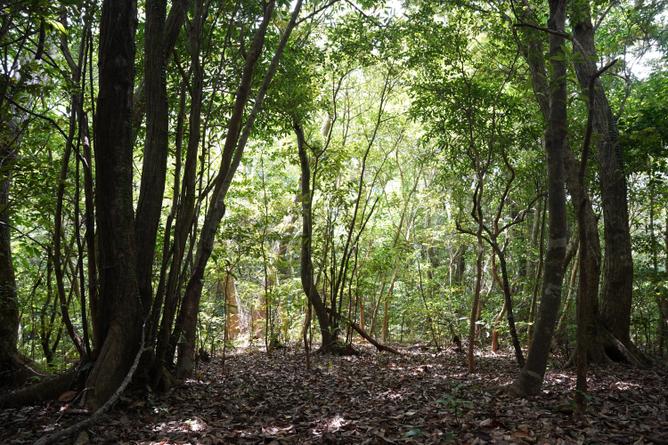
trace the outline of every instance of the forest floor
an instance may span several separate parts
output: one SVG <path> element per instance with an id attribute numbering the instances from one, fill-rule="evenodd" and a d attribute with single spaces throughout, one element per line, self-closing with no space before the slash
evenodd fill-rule
<path id="1" fill-rule="evenodd" d="M 303 352 L 279 351 L 269 355 L 257 350 L 245 350 L 228 356 L 224 364 L 219 357 L 201 366 L 195 377 L 164 395 L 142 396 L 130 393 L 96 425 L 71 439 L 70 443 L 177 444 L 237 443 L 242 444 L 296 444 L 467 443 L 567 444 L 596 443 L 633 444 L 668 444 L 668 374 L 664 368 L 640 370 L 617 366 L 591 370 L 589 412 L 581 417 L 573 417 L 570 401 L 575 384 L 573 370 L 553 370 L 548 372 L 542 395 L 527 400 L 513 397 L 505 388 L 518 373 L 510 354 L 477 356 L 478 373 L 467 374 L 463 355 L 452 351 L 438 353 L 403 347 L 401 356 L 376 353 L 360 346 L 361 356 L 343 357 L 312 355 L 312 371 L 306 372 Z M 72 424 L 85 417 L 60 402 L 53 402 L 45 405 L 0 411 L 0 444 L 30 443 L 44 434 Z"/>

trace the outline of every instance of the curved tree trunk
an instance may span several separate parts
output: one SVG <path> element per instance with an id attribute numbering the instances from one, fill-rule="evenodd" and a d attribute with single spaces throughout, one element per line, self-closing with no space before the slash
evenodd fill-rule
<path id="1" fill-rule="evenodd" d="M 319 323 L 321 335 L 321 351 L 328 351 L 336 342 L 336 336 L 330 326 L 330 321 L 325 304 L 314 283 L 312 257 L 312 193 L 310 181 L 311 174 L 308 156 L 306 149 L 303 130 L 299 124 L 295 122 L 293 126 L 297 139 L 297 144 L 300 162 L 301 174 L 302 231 L 301 256 L 301 281 L 303 289 L 315 312 Z"/>

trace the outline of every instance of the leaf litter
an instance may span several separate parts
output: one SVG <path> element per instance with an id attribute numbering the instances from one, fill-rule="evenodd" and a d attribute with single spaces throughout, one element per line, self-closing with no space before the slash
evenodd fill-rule
<path id="1" fill-rule="evenodd" d="M 529 399 L 517 398 L 507 389 L 518 372 L 511 356 L 504 354 L 476 356 L 477 373 L 467 374 L 463 356 L 452 351 L 437 352 L 403 347 L 401 356 L 389 355 L 356 345 L 363 352 L 358 356 L 341 357 L 313 354 L 311 372 L 306 372 L 303 352 L 286 350 L 267 354 L 256 349 L 248 349 L 227 357 L 224 366 L 220 358 L 201 365 L 195 376 L 165 394 L 130 392 L 95 426 L 79 434 L 71 443 L 164 445 L 171 444 L 397 444 L 574 444 L 597 443 L 632 444 L 668 444 L 668 374 L 664 367 L 641 370 L 618 365 L 591 369 L 589 382 L 588 412 L 575 417 L 571 401 L 575 383 L 573 369 L 555 369 L 548 371 L 541 395 Z M 81 410 L 62 410 L 63 400 L 37 406 L 0 410 L 0 444 L 29 444 L 44 434 L 70 425 L 81 419 Z"/>

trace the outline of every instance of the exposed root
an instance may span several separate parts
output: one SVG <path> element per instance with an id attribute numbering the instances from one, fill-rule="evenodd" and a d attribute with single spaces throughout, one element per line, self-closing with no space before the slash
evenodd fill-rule
<path id="1" fill-rule="evenodd" d="M 5 395 L 0 398 L 0 407 L 16 407 L 34 404 L 55 399 L 64 392 L 68 390 L 77 380 L 79 373 L 78 367 L 74 367 L 62 374 L 51 377 L 33 385 L 18 389 Z"/>
<path id="2" fill-rule="evenodd" d="M 386 351 L 384 352 L 389 352 L 398 355 L 402 355 L 399 351 L 391 347 L 382 344 L 374 339 L 368 334 L 362 328 L 352 321 L 348 321 L 351 327 L 366 340 L 377 348 L 381 352 Z"/>
<path id="3" fill-rule="evenodd" d="M 616 338 L 609 330 L 602 326 L 599 326 L 599 334 L 606 354 L 612 361 L 625 363 L 635 367 L 644 368 L 651 366 L 652 362 L 650 359 L 631 342 L 623 342 Z"/>
<path id="4" fill-rule="evenodd" d="M 41 379 L 46 377 L 49 375 L 40 372 L 36 364 L 29 359 L 19 354 L 16 354 L 9 359 L 9 363 L 3 363 L 0 367 L 0 388 L 15 388 L 20 386 L 33 379 Z"/>
<path id="5" fill-rule="evenodd" d="M 56 443 L 62 443 L 62 439 L 72 436 L 82 430 L 95 424 L 102 416 L 106 412 L 110 409 L 112 405 L 116 403 L 126 388 L 130 383 L 140 362 L 142 354 L 147 350 L 144 346 L 145 341 L 144 332 L 144 327 L 142 327 L 142 334 L 140 347 L 129 370 L 120 385 L 106 402 L 89 417 L 69 427 L 41 437 L 34 445 L 46 445 Z"/>
<path id="6" fill-rule="evenodd" d="M 613 363 L 621 363 L 640 368 L 646 368 L 652 365 L 652 361 L 632 343 L 624 343 L 612 334 L 605 326 L 598 324 L 597 328 L 596 337 L 590 346 L 588 353 L 588 358 L 589 362 L 604 366 Z M 570 355 L 564 367 L 569 368 L 575 366 L 575 353 Z"/>
<path id="7" fill-rule="evenodd" d="M 318 353 L 323 354 L 329 354 L 339 356 L 355 356 L 360 355 L 359 351 L 353 348 L 352 345 L 337 340 L 329 344 L 325 345 L 324 344 L 318 349 Z"/>

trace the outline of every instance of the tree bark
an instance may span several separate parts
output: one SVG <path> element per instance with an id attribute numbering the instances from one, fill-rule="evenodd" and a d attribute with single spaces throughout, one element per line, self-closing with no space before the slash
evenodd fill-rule
<path id="1" fill-rule="evenodd" d="M 525 365 L 520 373 L 516 388 L 523 394 L 536 394 L 542 385 L 548 357 L 550 345 L 560 306 L 563 277 L 563 264 L 566 251 L 567 233 L 564 182 L 564 155 L 567 130 L 567 101 L 565 52 L 563 38 L 550 32 L 549 39 L 549 52 L 551 68 L 551 77 L 549 81 L 550 107 L 545 139 L 545 148 L 547 155 L 549 234 L 541 301 L 534 333 Z M 564 32 L 566 0 L 549 0 L 550 15 L 548 21 L 548 28 Z"/>
<path id="2" fill-rule="evenodd" d="M 168 107 L 167 103 L 165 49 L 163 44 L 166 10 L 166 0 L 146 0 L 146 18 L 144 44 L 144 73 L 147 116 L 144 155 L 135 225 L 137 247 L 137 279 L 145 317 L 150 308 L 152 299 L 152 287 L 153 265 L 157 235 L 160 219 L 166 179 L 168 148 Z"/>
<path id="3" fill-rule="evenodd" d="M 623 168 L 623 161 L 615 118 L 600 80 L 596 79 L 594 85 L 594 100 L 591 109 L 594 139 L 598 149 L 599 174 L 604 221 L 604 232 L 605 248 L 603 262 L 603 280 L 601 298 L 601 319 L 606 328 L 625 345 L 630 345 L 630 328 L 633 276 L 633 267 L 628 208 L 626 178 Z M 589 1 L 578 1 L 573 4 L 570 15 L 574 37 L 580 45 L 575 45 L 574 51 L 581 51 L 574 59 L 575 71 L 583 93 L 587 95 L 589 82 L 597 71 L 594 29 L 591 20 Z"/>
<path id="4" fill-rule="evenodd" d="M 586 234 L 588 254 L 585 262 L 588 276 L 585 291 L 590 295 L 596 295 L 600 280 L 601 260 L 601 248 L 599 238 L 597 219 L 593 209 L 587 188 L 580 181 L 579 177 L 580 163 L 570 148 L 567 140 L 564 154 L 565 182 L 577 216 L 582 211 L 581 223 Z M 543 48 L 538 31 L 527 31 L 525 35 L 527 42 L 524 53 L 526 60 L 530 67 L 532 84 L 537 102 L 546 121 L 549 120 L 550 107 L 549 100 L 549 86 L 547 82 L 547 72 L 544 62 Z M 602 363 L 607 361 L 605 348 L 618 348 L 609 342 L 609 336 L 598 335 L 599 326 L 598 313 L 598 308 L 595 301 L 590 315 L 594 323 L 594 330 L 588 346 L 588 357 L 592 362 Z M 568 252 L 572 250 L 567 248 L 567 253 L 563 268 L 566 268 L 569 260 Z M 525 13 L 521 20 L 528 20 L 529 15 Z"/>
<path id="5" fill-rule="evenodd" d="M 19 315 L 15 277 L 12 259 L 11 242 L 9 220 L 9 192 L 11 181 L 11 173 L 16 154 L 14 150 L 5 140 L 8 136 L 2 133 L 0 143 L 0 371 L 0 380 L 11 384 L 15 383 L 18 356 L 17 347 L 19 320 Z"/>
<path id="6" fill-rule="evenodd" d="M 665 356 L 668 345 L 668 295 L 664 294 L 660 296 L 660 321 L 659 319 L 661 335 L 660 336 L 661 341 L 660 346 L 660 353 L 661 357 Z M 664 269 L 668 275 L 668 207 L 665 211 L 664 243 L 665 249 L 665 264 Z"/>
<path id="7" fill-rule="evenodd" d="M 99 50 L 99 87 L 95 131 L 96 181 L 96 201 L 100 259 L 100 313 L 97 333 L 103 341 L 94 366 L 86 381 L 88 407 L 96 408 L 104 403 L 120 385 L 131 366 L 140 342 L 142 305 L 139 297 L 136 270 L 136 249 L 134 225 L 132 191 L 132 126 L 136 17 L 136 0 L 104 0 L 102 7 Z"/>
<path id="8" fill-rule="evenodd" d="M 190 54 L 192 75 L 190 95 L 189 130 L 183 177 L 175 226 L 170 268 L 167 278 L 164 301 L 164 308 L 157 340 L 153 377 L 155 386 L 163 375 L 162 368 L 167 362 L 172 363 L 171 335 L 178 304 L 183 262 L 186 252 L 186 246 L 195 216 L 196 184 L 198 151 L 201 135 L 201 117 L 203 94 L 203 69 L 200 58 L 201 47 L 200 43 L 202 30 L 201 2 L 197 1 L 195 10 L 196 15 L 191 22 L 190 35 Z"/>
<path id="9" fill-rule="evenodd" d="M 182 306 L 183 328 L 183 341 L 179 346 L 179 353 L 177 365 L 177 376 L 182 377 L 191 374 L 194 367 L 194 357 L 197 320 L 205 267 L 212 252 L 216 233 L 225 211 L 225 198 L 241 159 L 256 118 L 262 107 L 263 102 L 291 33 L 296 25 L 302 2 L 298 0 L 293 9 L 290 20 L 282 34 L 275 52 L 255 97 L 253 106 L 247 117 L 242 130 L 242 120 L 245 108 L 250 96 L 250 91 L 256 64 L 262 52 L 267 29 L 274 7 L 273 1 L 264 6 L 263 18 L 257 30 L 243 70 L 236 96 L 232 115 L 229 121 L 220 169 L 217 176 L 198 244 L 193 267 L 186 289 Z"/>
<path id="10" fill-rule="evenodd" d="M 165 63 L 175 46 L 182 27 L 185 21 L 187 12 L 193 0 L 173 0 L 167 17 L 164 23 L 164 32 L 161 40 L 165 58 Z M 147 103 L 146 98 L 147 94 L 146 89 L 146 77 L 140 81 L 134 92 L 133 111 L 133 128 L 136 136 L 136 131 L 140 126 L 146 110 Z"/>
<path id="11" fill-rule="evenodd" d="M 312 254 L 312 193 L 310 181 L 311 177 L 310 165 L 303 131 L 299 123 L 295 122 L 293 126 L 297 139 L 297 143 L 301 172 L 300 180 L 301 186 L 302 224 L 301 257 L 301 281 L 303 289 L 310 303 L 314 309 L 319 323 L 321 335 L 321 350 L 328 351 L 336 341 L 336 334 L 332 332 L 325 304 L 315 285 L 313 273 Z"/>
<path id="12" fill-rule="evenodd" d="M 223 153 L 223 159 L 202 229 L 195 256 L 195 261 L 186 288 L 181 309 L 183 341 L 178 345 L 179 349 L 177 368 L 177 377 L 184 377 L 190 375 L 194 368 L 194 358 L 197 321 L 205 268 L 212 251 L 218 226 L 225 212 L 224 199 L 227 190 L 223 191 L 226 176 L 230 173 L 230 168 L 240 134 L 244 109 L 249 97 L 251 85 L 256 64 L 264 47 L 264 40 L 268 24 L 274 8 L 274 1 L 265 6 L 263 18 L 254 37 L 252 46 L 247 56 L 240 83 L 236 94 L 233 112 L 229 120 Z"/>

